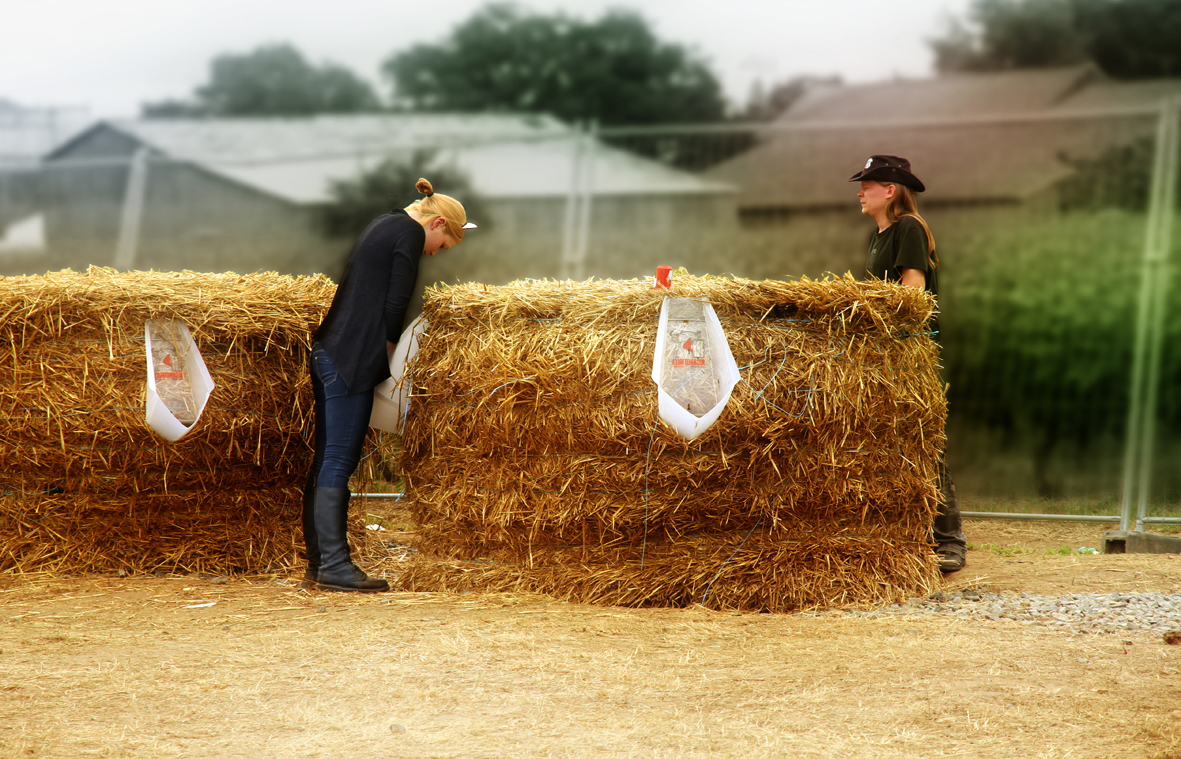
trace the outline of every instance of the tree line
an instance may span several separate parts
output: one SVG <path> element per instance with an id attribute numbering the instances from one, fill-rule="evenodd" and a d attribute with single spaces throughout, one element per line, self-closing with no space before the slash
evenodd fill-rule
<path id="1" fill-rule="evenodd" d="M 143 104 L 142 115 L 151 118 L 210 116 L 295 116 L 322 113 L 361 113 L 394 110 L 468 112 L 484 111 L 543 112 L 571 122 L 595 120 L 604 125 L 717 121 L 726 114 L 720 82 L 702 58 L 684 46 L 659 40 L 639 13 L 616 9 L 591 22 L 560 14 L 529 13 L 511 4 L 490 4 L 459 25 L 441 43 L 416 45 L 388 56 L 380 70 L 390 90 L 386 106 L 369 83 L 337 64 L 312 65 L 290 44 L 267 45 L 245 54 L 223 54 L 212 60 L 209 83 L 196 89 L 192 98 Z"/>
<path id="2" fill-rule="evenodd" d="M 974 0 L 965 19 L 950 19 L 944 34 L 930 43 L 935 55 L 935 67 L 940 72 L 1009 70 L 1069 65 L 1090 62 L 1115 79 L 1140 79 L 1181 76 L 1181 0 Z"/>
<path id="3" fill-rule="evenodd" d="M 757 90 L 743 109 L 728 107 L 719 80 L 705 59 L 686 46 L 659 40 L 639 12 L 616 9 L 594 20 L 528 12 L 513 4 L 493 3 L 456 26 L 444 40 L 393 52 L 379 69 L 387 90 L 384 100 L 367 80 L 337 63 L 312 64 L 291 44 L 268 44 L 247 53 L 227 53 L 213 58 L 207 83 L 197 88 L 191 97 L 143 104 L 142 115 L 151 118 L 218 116 L 292 116 L 405 110 L 463 112 L 544 112 L 568 122 L 596 122 L 603 126 L 716 122 L 727 118 L 758 121 L 777 117 L 813 82 L 839 82 L 839 77 L 802 74 Z M 1090 61 L 1116 79 L 1181 76 L 1181 0 L 974 0 L 964 18 L 949 19 L 941 36 L 929 41 L 938 72 L 992 71 L 1066 65 Z"/>

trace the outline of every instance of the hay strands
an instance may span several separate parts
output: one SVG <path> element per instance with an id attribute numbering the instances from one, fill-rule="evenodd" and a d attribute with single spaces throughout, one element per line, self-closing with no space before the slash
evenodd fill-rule
<path id="1" fill-rule="evenodd" d="M 92 267 L 85 272 L 63 271 L 44 275 L 0 278 L 0 345 L 0 460 L 22 462 L 19 467 L 0 467 L 0 572 L 159 571 L 258 572 L 295 563 L 300 486 L 310 463 L 311 388 L 306 365 L 311 332 L 330 305 L 335 285 L 325 277 L 297 277 L 266 273 L 126 272 Z M 210 389 L 204 410 L 180 440 L 166 444 L 145 424 L 147 385 L 145 359 L 152 353 L 145 321 L 174 319 L 185 324 L 209 373 Z"/>
<path id="2" fill-rule="evenodd" d="M 413 512 L 422 526 L 422 550 L 404 579 L 419 590 L 467 588 L 531 590 L 594 603 L 683 605 L 694 601 L 723 566 L 710 594 L 724 607 L 784 609 L 836 603 L 872 602 L 923 586 L 937 576 L 924 538 L 935 505 L 934 464 L 942 445 L 945 405 L 935 346 L 922 332 L 934 304 L 926 294 L 895 285 L 840 278 L 822 281 L 768 282 L 681 276 L 672 295 L 710 302 L 724 331 L 740 375 L 724 411 L 707 431 L 688 441 L 657 420 L 653 357 L 664 294 L 646 282 L 517 282 L 505 287 L 464 286 L 428 289 L 424 313 L 431 322 L 415 364 L 415 387 L 402 445 L 402 467 Z M 803 544 L 790 537 L 804 523 L 833 538 Z M 881 536 L 877 543 L 850 539 L 858 531 Z"/>

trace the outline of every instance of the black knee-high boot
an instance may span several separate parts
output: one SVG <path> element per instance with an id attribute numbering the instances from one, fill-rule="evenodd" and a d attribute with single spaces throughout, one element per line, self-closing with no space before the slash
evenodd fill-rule
<path id="1" fill-rule="evenodd" d="M 347 539 L 347 512 L 350 493 L 348 488 L 330 488 L 316 487 L 313 493 L 313 513 L 320 554 L 320 565 L 316 580 L 317 587 L 326 590 L 376 592 L 390 590 L 386 580 L 371 578 L 352 562 Z"/>
<path id="2" fill-rule="evenodd" d="M 966 565 L 966 537 L 962 529 L 962 519 L 958 504 L 954 484 L 944 462 L 940 461 L 938 470 L 939 500 L 938 508 L 932 527 L 932 536 L 935 543 L 935 551 L 939 557 L 940 570 L 946 573 L 958 571 Z"/>
<path id="3" fill-rule="evenodd" d="M 303 588 L 312 585 L 316 582 L 321 561 L 319 543 L 317 535 L 313 508 L 316 477 L 309 475 L 305 483 L 303 495 L 302 522 L 307 560 L 308 564 L 302 584 Z"/>

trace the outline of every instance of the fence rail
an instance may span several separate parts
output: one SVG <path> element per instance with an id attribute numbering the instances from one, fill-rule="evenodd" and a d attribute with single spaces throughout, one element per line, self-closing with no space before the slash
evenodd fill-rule
<path id="1" fill-rule="evenodd" d="M 49 248 L 69 239 L 106 247 L 105 259 L 75 262 L 157 267 L 170 246 L 201 250 L 225 244 L 229 259 L 287 231 L 281 218 L 235 242 L 231 216 L 262 218 L 245 193 L 198 207 L 174 200 L 200 181 L 242 184 L 251 172 L 289 171 L 294 178 L 317 166 L 353 163 L 357 172 L 372 169 L 384 158 L 428 148 L 439 165 L 469 173 L 472 189 L 495 208 L 472 241 L 440 258 L 438 282 L 463 277 L 499 284 L 522 276 L 578 278 L 651 275 L 654 262 L 687 266 L 693 272 L 779 278 L 861 270 L 869 231 L 857 214 L 855 189 L 843 182 L 867 153 L 918 151 L 917 173 L 935 172 L 922 208 L 939 241 L 941 325 L 950 404 L 948 455 L 967 516 L 1119 523 L 1125 530 L 1181 523 L 1181 467 L 1171 466 L 1181 448 L 1181 352 L 1181 309 L 1171 282 L 1181 138 L 1181 102 L 1160 105 L 881 122 L 845 121 L 567 128 L 471 133 L 439 131 L 427 142 L 371 148 L 273 149 L 258 153 L 166 155 L 152 149 L 124 155 L 61 156 L 37 169 L 6 174 L 44 180 L 34 199 L 45 213 Z M 1036 148 L 1051 159 L 1038 176 L 1022 176 L 1021 150 Z M 1045 513 L 1044 499 L 1087 504 L 1068 514 Z M 977 173 L 940 175 L 938 159 L 950 157 Z M 538 177 L 523 190 L 504 191 L 506 176 Z M 12 219 L 4 204 L 17 197 L 0 182 L 0 225 Z M 1022 513 L 976 507 L 1011 500 Z M 288 204 L 283 213 L 311 213 L 313 204 Z M 1009 183 L 1007 191 L 988 184 L 999 176 Z M 800 184 L 801 175 L 825 180 Z"/>

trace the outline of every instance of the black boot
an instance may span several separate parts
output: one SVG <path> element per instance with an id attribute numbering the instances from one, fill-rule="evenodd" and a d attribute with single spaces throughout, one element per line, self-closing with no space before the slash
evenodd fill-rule
<path id="1" fill-rule="evenodd" d="M 313 507 L 315 486 L 315 476 L 309 475 L 306 481 L 303 496 L 302 522 L 308 566 L 301 584 L 301 588 L 309 588 L 315 585 L 321 561 L 319 543 L 316 530 Z"/>
<path id="2" fill-rule="evenodd" d="M 962 530 L 962 521 L 953 481 L 943 461 L 940 461 L 938 474 L 939 480 L 939 504 L 932 528 L 932 536 L 941 571 L 945 574 L 961 570 L 966 564 L 966 537 Z"/>
<path id="3" fill-rule="evenodd" d="M 372 592 L 389 591 L 389 584 L 384 580 L 371 578 L 352 562 L 347 539 L 347 512 L 350 493 L 348 488 L 328 488 L 316 487 L 313 493 L 313 513 L 320 554 L 320 565 L 316 580 L 316 587 L 324 590 Z"/>

